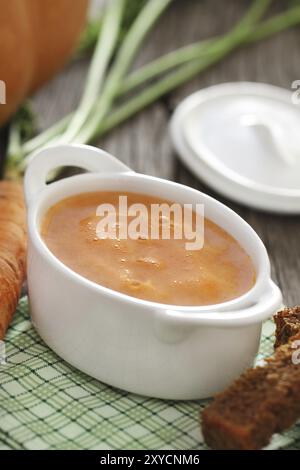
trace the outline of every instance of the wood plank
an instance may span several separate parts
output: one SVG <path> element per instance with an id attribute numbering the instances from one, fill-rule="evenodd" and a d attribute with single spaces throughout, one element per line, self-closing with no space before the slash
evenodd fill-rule
<path id="1" fill-rule="evenodd" d="M 285 302 L 290 305 L 300 303 L 300 289 L 298 289 L 300 272 L 300 244 L 297 239 L 300 226 L 300 218 L 266 214 L 251 210 L 228 201 L 216 194 L 192 175 L 178 160 L 172 149 L 168 133 L 168 122 L 173 109 L 187 95 L 201 88 L 221 82 L 245 80 L 267 82 L 289 88 L 293 80 L 300 78 L 298 63 L 299 53 L 298 47 L 300 32 L 299 28 L 277 36 L 271 39 L 236 52 L 216 66 L 135 117 L 105 137 L 98 140 L 97 145 L 111 152 L 127 164 L 137 171 L 170 179 L 192 186 L 214 196 L 234 209 L 251 224 L 265 242 L 271 258 L 273 276 L 283 290 Z M 249 5 L 250 1 L 230 0 L 223 2 L 216 0 L 176 0 L 149 37 L 135 63 L 135 68 L 162 54 L 179 46 L 229 30 Z M 83 60 L 67 67 L 65 71 L 38 93 L 34 100 L 34 105 L 41 119 L 41 128 L 45 127 L 76 106 L 83 86 L 88 60 Z"/>

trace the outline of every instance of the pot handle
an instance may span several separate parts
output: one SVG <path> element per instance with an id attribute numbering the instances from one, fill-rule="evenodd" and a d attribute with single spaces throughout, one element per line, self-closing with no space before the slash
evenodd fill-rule
<path id="1" fill-rule="evenodd" d="M 191 313 L 187 313 L 174 310 L 162 310 L 156 312 L 155 323 L 155 328 L 159 338 L 166 342 L 172 343 L 181 341 L 187 337 L 194 329 L 200 326 L 222 328 L 232 328 L 246 326 L 262 322 L 267 319 L 281 307 L 282 303 L 282 295 L 280 290 L 272 280 L 269 280 L 265 290 L 260 299 L 253 304 L 243 309 L 234 311 L 220 311 L 216 312 L 215 310 Z"/>
<path id="2" fill-rule="evenodd" d="M 132 172 L 132 170 L 116 158 L 104 151 L 95 147 L 76 144 L 78 145 L 64 145 L 50 146 L 34 154 L 31 158 L 25 174 L 24 180 L 25 196 L 27 205 L 41 191 L 47 186 L 46 181 L 49 173 L 59 167 L 66 166 L 78 167 L 93 173 L 104 172 Z"/>

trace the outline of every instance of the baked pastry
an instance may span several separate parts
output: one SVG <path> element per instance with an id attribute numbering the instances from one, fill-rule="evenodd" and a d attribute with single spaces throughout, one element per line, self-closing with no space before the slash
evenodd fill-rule
<path id="1" fill-rule="evenodd" d="M 297 334 L 300 330 L 300 306 L 297 306 L 293 308 L 286 308 L 280 311 L 274 316 L 274 320 L 276 325 L 276 330 L 275 334 L 276 338 L 275 343 L 275 348 L 283 344 L 286 344 L 291 337 Z"/>
<path id="2" fill-rule="evenodd" d="M 16 308 L 21 292 L 22 285 L 25 279 L 26 265 L 26 246 L 27 242 L 26 229 L 26 213 L 22 186 L 18 183 L 7 181 L 1 181 L 0 184 L 0 340 L 3 340 L 5 334 Z"/>
<path id="3" fill-rule="evenodd" d="M 206 443 L 213 449 L 253 450 L 262 448 L 268 444 L 273 434 L 285 430 L 300 418 L 300 321 L 297 329 L 296 322 L 300 308 L 286 309 L 275 318 L 278 332 L 277 344 L 289 336 L 288 343 L 278 346 L 273 356 L 265 361 L 265 365 L 248 370 L 225 391 L 216 396 L 214 400 L 202 413 L 202 430 Z"/>

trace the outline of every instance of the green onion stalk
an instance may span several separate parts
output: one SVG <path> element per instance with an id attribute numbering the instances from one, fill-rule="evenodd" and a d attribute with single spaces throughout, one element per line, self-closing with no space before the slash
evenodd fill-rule
<path id="1" fill-rule="evenodd" d="M 240 46 L 255 43 L 300 23 L 300 6 L 291 7 L 279 14 L 261 22 L 260 21 L 273 0 L 255 0 L 245 15 L 233 29 L 223 36 L 201 41 L 179 49 L 155 60 L 128 75 L 128 71 L 146 35 L 172 0 L 150 0 L 145 4 L 132 24 L 118 51 L 114 51 L 123 11 L 123 0 L 114 0 L 105 13 L 86 82 L 85 89 L 77 110 L 64 118 L 40 134 L 23 142 L 19 140 L 16 126 L 11 128 L 11 147 L 14 152 L 8 151 L 8 172 L 12 169 L 13 176 L 20 176 L 26 168 L 32 153 L 45 146 L 58 142 L 73 142 L 88 143 L 103 135 L 166 94 L 188 81 L 227 56 Z M 106 54 L 102 53 L 104 48 L 104 37 L 109 44 Z M 129 92 L 133 93 L 137 89 L 136 93 L 124 100 Z M 109 63 L 114 52 L 115 56 L 109 69 Z M 123 104 L 115 104 L 121 96 Z M 113 26 L 109 32 L 108 23 Z"/>

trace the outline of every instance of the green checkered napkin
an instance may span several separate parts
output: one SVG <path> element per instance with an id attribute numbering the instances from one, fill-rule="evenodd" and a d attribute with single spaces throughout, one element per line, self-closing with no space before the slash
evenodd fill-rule
<path id="1" fill-rule="evenodd" d="M 5 340 L 7 363 L 0 365 L 0 449 L 194 449 L 201 450 L 206 448 L 202 438 L 198 418 L 200 409 L 204 407 L 207 401 L 179 402 L 157 400 L 130 394 L 108 386 L 78 371 L 62 360 L 44 344 L 30 324 L 27 299 L 23 298 L 20 302 L 14 321 L 9 330 Z M 300 423 L 284 434 L 275 436 L 269 448 L 300 448 Z M 265 324 L 259 359 L 272 350 L 273 324 L 269 322 Z"/>

